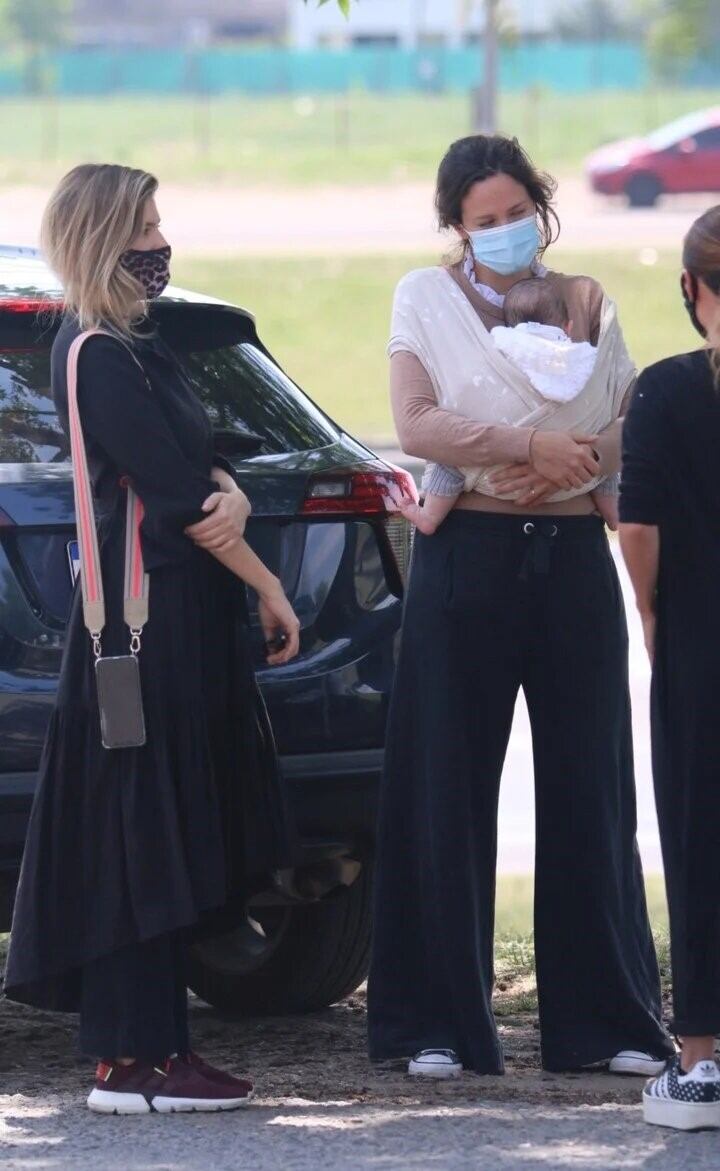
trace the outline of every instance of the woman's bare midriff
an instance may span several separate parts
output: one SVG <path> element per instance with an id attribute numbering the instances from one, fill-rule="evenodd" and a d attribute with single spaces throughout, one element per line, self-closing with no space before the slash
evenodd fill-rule
<path id="1" fill-rule="evenodd" d="M 544 504 L 532 507 L 522 507 L 511 501 L 502 500 L 475 492 L 462 494 L 455 508 L 466 510 L 525 516 L 532 515 L 544 516 L 573 515 L 592 515 L 597 511 L 589 492 L 560 502 Z"/>

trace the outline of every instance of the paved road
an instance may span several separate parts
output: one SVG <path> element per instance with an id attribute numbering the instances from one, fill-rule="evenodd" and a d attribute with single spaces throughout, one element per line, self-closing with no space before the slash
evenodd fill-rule
<path id="1" fill-rule="evenodd" d="M 415 183 L 370 187 L 275 188 L 163 186 L 159 199 L 165 227 L 178 256 L 265 256 L 440 252 L 445 247 L 434 226 L 431 183 Z M 609 201 L 589 192 L 582 178 L 568 177 L 560 183 L 558 198 L 563 247 L 600 250 L 628 248 L 635 257 L 644 249 L 677 249 L 691 221 L 716 199 L 706 196 L 669 197 L 655 210 L 629 210 L 623 202 Z M 49 192 L 38 187 L 8 187 L 0 190 L 0 243 L 35 244 L 42 210 Z"/>
<path id="2" fill-rule="evenodd" d="M 563 1171 L 568 1168 L 596 1171 L 647 1169 L 654 1171 L 716 1171 L 720 1162 L 720 1139 L 716 1132 L 680 1135 L 645 1127 L 634 1107 L 546 1107 L 464 1101 L 456 1106 L 392 1107 L 358 1106 L 349 1101 L 319 1104 L 296 1099 L 253 1107 L 245 1113 L 221 1116 L 146 1116 L 140 1119 L 97 1118 L 62 1099 L 6 1102 L 5 1121 L 0 1133 L 0 1161 L 7 1171 L 98 1171 L 217 1171 L 315 1171 L 320 1167 L 333 1171 L 517 1171 Z"/>
<path id="3" fill-rule="evenodd" d="M 630 681 L 633 711 L 637 800 L 638 804 L 638 839 L 646 873 L 659 873 L 662 869 L 651 775 L 649 716 L 649 667 L 642 639 L 641 627 L 631 595 L 629 582 L 620 554 L 618 542 L 613 538 L 612 547 L 623 587 L 630 631 Z M 534 804 L 532 790 L 531 736 L 526 707 L 521 696 L 516 710 L 515 721 L 501 788 L 499 823 L 499 868 L 506 873 L 523 873 L 533 870 L 534 830 Z"/>

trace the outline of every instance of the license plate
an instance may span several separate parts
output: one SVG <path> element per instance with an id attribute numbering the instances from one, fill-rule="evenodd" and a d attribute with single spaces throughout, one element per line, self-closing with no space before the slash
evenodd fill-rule
<path id="1" fill-rule="evenodd" d="M 71 579 L 74 585 L 80 571 L 80 563 L 78 542 L 74 540 L 68 543 L 67 548 L 67 553 Z"/>

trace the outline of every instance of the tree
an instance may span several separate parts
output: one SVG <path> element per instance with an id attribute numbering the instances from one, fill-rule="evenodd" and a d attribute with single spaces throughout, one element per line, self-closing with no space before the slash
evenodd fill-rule
<path id="1" fill-rule="evenodd" d="M 515 42 L 516 32 L 512 19 L 511 9 L 505 5 L 504 0 L 466 0 L 466 15 L 468 16 L 477 5 L 482 9 L 484 16 L 484 28 L 482 40 L 482 83 L 472 92 L 472 122 L 474 130 L 487 133 L 495 133 L 497 129 L 498 115 L 499 63 L 500 49 L 503 44 L 508 45 Z"/>
<path id="2" fill-rule="evenodd" d="M 23 47 L 25 59 L 25 87 L 28 93 L 38 94 L 46 92 L 52 88 L 52 79 L 48 72 L 53 69 L 43 58 L 47 51 L 55 48 L 63 42 L 72 6 L 72 0 L 0 0 L 0 37 L 4 43 L 17 43 Z"/>
<path id="3" fill-rule="evenodd" d="M 0 0 L 0 19 L 7 27 L 11 36 L 15 34 L 16 38 L 27 47 L 36 50 L 56 47 L 64 41 L 67 21 L 72 9 L 72 0 Z"/>
<path id="4" fill-rule="evenodd" d="M 348 17 L 350 13 L 350 4 L 351 0 L 336 0 L 338 6 L 345 16 Z M 317 0 L 317 6 L 321 7 L 328 3 L 333 1 L 331 0 Z M 308 4 L 308 0 L 304 0 L 304 3 Z"/>
<path id="5" fill-rule="evenodd" d="M 562 39 L 590 41 L 613 39 L 623 39 L 637 31 L 627 13 L 619 9 L 616 0 L 583 0 L 580 4 L 561 12 L 554 22 L 554 30 Z"/>
<path id="6" fill-rule="evenodd" d="M 697 60 L 715 59 L 720 45 L 720 14 L 715 0 L 637 0 L 637 9 L 645 21 L 646 33 L 646 42 L 655 71 L 662 77 L 678 77 Z"/>
<path id="7" fill-rule="evenodd" d="M 48 57 L 48 51 L 56 48 L 64 42 L 68 23 L 72 8 L 72 0 L 0 0 L 0 36 L 5 42 L 21 44 L 24 52 L 25 91 L 33 95 L 50 94 L 54 88 L 56 67 Z M 56 136 L 56 127 L 49 125 L 48 134 L 53 143 Z M 47 149 L 54 150 L 53 144 L 48 144 Z"/>

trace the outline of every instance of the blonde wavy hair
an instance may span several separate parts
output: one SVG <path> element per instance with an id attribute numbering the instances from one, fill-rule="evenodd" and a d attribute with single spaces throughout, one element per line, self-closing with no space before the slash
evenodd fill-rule
<path id="1" fill-rule="evenodd" d="M 685 237 L 682 260 L 684 268 L 695 278 L 703 281 L 720 298 L 720 205 L 716 205 L 708 210 L 693 223 Z M 716 315 L 708 330 L 708 350 L 716 386 L 720 391 L 720 302 Z"/>
<path id="2" fill-rule="evenodd" d="M 144 171 L 113 164 L 84 164 L 74 168 L 61 180 L 47 204 L 41 224 L 41 247 L 49 264 L 64 286 L 65 306 L 77 315 L 82 329 L 96 328 L 102 323 L 108 324 L 127 336 L 133 333 L 133 322 L 141 317 L 145 308 L 145 291 L 141 283 L 119 264 L 120 256 L 127 251 L 142 228 L 145 204 L 157 191 L 158 183 L 155 177 Z"/>

